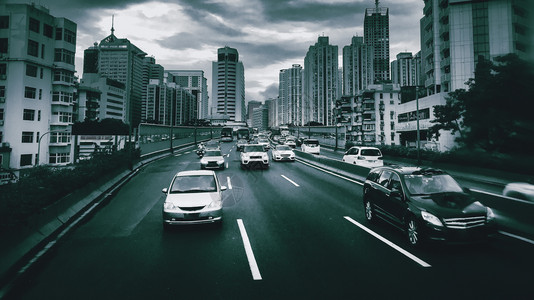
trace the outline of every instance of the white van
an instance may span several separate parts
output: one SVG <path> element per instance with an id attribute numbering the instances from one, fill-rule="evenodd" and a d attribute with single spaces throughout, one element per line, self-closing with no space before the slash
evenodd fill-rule
<path id="1" fill-rule="evenodd" d="M 307 139 L 302 142 L 301 149 L 303 152 L 315 154 L 320 154 L 320 148 L 319 141 L 316 139 Z"/>

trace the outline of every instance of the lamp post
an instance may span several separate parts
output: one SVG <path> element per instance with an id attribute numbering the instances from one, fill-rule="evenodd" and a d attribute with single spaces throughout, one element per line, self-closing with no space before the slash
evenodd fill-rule
<path id="1" fill-rule="evenodd" d="M 53 132 L 56 133 L 65 132 L 69 132 L 68 130 L 56 131 L 51 130 L 51 131 L 46 132 L 39 137 L 38 142 L 38 151 L 36 157 L 36 161 L 35 165 L 38 166 L 40 163 L 39 158 L 40 160 L 40 146 L 42 138 L 46 135 Z"/>
<path id="2" fill-rule="evenodd" d="M 420 152 L 420 124 L 419 107 L 418 90 L 419 86 L 415 86 L 416 100 L 416 112 L 417 132 L 417 165 L 419 166 L 421 165 Z"/>

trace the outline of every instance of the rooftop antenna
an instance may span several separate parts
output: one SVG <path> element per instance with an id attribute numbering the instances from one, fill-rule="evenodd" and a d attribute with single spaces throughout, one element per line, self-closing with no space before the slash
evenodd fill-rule
<path id="1" fill-rule="evenodd" d="M 375 0 L 376 11 L 377 9 L 378 11 L 379 5 L 379 0 Z"/>
<path id="2" fill-rule="evenodd" d="M 114 15 L 112 15 L 112 21 L 111 34 L 113 35 L 115 30 L 114 29 Z"/>

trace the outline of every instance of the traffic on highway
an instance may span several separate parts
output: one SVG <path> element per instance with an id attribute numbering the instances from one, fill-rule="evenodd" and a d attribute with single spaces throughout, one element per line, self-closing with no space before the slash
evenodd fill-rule
<path id="1" fill-rule="evenodd" d="M 259 149 L 259 144 L 247 144 L 237 152 L 236 141 L 220 142 L 218 150 L 224 161 L 202 164 L 193 144 L 143 166 L 105 205 L 89 216 L 65 237 L 29 272 L 18 281 L 6 298 L 21 299 L 142 299 L 188 299 L 192 298 L 241 299 L 340 299 L 445 298 L 528 299 L 532 294 L 531 285 L 534 278 L 533 241 L 494 232 L 486 238 L 450 243 L 445 239 L 413 243 L 413 231 L 392 219 L 385 202 L 374 202 L 367 208 L 365 179 L 337 173 L 300 158 L 290 159 L 287 147 L 279 147 L 271 140 L 270 149 Z M 452 220 L 441 215 L 453 210 L 478 216 L 475 224 L 455 222 L 457 232 L 498 220 L 498 214 L 480 203 L 463 198 L 464 190 L 437 171 L 423 171 L 416 173 L 411 169 L 402 185 L 394 187 L 394 177 L 378 173 L 378 178 L 367 185 L 398 200 L 391 205 L 403 206 L 404 201 L 433 201 L 435 191 L 424 192 L 408 185 L 416 182 L 445 180 L 456 198 L 440 198 L 443 204 L 440 209 L 425 205 L 418 205 L 416 226 L 432 226 L 433 234 L 450 228 Z M 343 154 L 321 149 L 319 154 L 336 156 L 341 161 Z M 368 214 L 379 211 L 381 219 Z M 423 239 L 425 231 L 420 231 L 418 237 Z M 389 180 L 381 186 L 381 177 Z M 200 170 L 213 165 L 213 170 Z M 193 197 L 181 197 L 189 192 Z M 191 177 L 202 178 L 202 182 Z"/>

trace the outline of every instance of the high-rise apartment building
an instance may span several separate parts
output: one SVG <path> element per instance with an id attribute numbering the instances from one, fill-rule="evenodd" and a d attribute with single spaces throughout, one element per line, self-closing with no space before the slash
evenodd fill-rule
<path id="1" fill-rule="evenodd" d="M 406 86 L 414 86 L 418 85 L 417 58 L 413 56 L 411 52 L 402 52 L 396 55 L 397 59 L 391 62 L 391 79 L 393 84 L 399 84 L 401 87 Z"/>
<path id="2" fill-rule="evenodd" d="M 302 87 L 302 66 L 298 64 L 294 64 L 291 69 L 281 69 L 279 75 L 279 94 L 277 104 L 277 115 L 278 119 L 276 123 L 278 125 L 294 124 L 295 125 L 303 125 L 303 118 Z"/>
<path id="3" fill-rule="evenodd" d="M 146 96 L 146 87 L 150 75 L 162 73 L 162 69 L 156 66 L 153 68 L 146 65 L 155 62 L 150 59 L 145 59 L 147 54 L 126 39 L 119 39 L 114 34 L 114 29 L 112 26 L 111 34 L 92 47 L 84 51 L 84 73 L 98 73 L 108 78 L 115 80 L 124 84 L 126 91 L 126 103 L 125 107 L 126 123 L 131 125 L 131 129 L 136 128 L 141 121 L 143 101 Z M 159 74 L 154 77 L 160 77 Z"/>
<path id="4" fill-rule="evenodd" d="M 47 8 L 33 4 L 0 4 L 0 169 L 16 171 L 38 164 L 49 164 L 58 165 L 71 163 L 73 158 L 71 132 L 73 121 L 73 107 L 75 90 L 74 83 L 76 40 L 77 24 L 65 18 L 53 17 Z"/>
<path id="5" fill-rule="evenodd" d="M 243 63 L 239 59 L 239 55 L 238 50 L 227 46 L 218 50 L 217 61 L 212 62 L 212 101 L 215 112 L 219 115 L 228 116 L 231 121 L 246 122 L 245 92 L 244 69 Z"/>
<path id="6" fill-rule="evenodd" d="M 317 43 L 309 48 L 304 60 L 303 83 L 303 124 L 310 122 L 317 122 L 326 125 L 333 125 L 333 115 L 334 101 L 341 96 L 341 88 L 339 87 L 338 56 L 338 47 L 334 45 L 329 45 L 329 38 L 324 36 L 320 36 Z"/>
<path id="7" fill-rule="evenodd" d="M 533 30 L 530 16 L 532 13 L 530 1 L 521 0 L 466 1 L 451 0 L 447 1 L 433 0 L 427 0 L 423 11 L 424 15 L 420 22 L 422 66 L 425 78 L 425 86 L 429 94 L 443 92 L 449 92 L 461 88 L 467 88 L 465 82 L 474 76 L 475 67 L 479 59 L 490 59 L 510 53 L 514 53 L 523 59 L 532 59 L 530 46 Z"/>
<path id="8" fill-rule="evenodd" d="M 204 76 L 204 71 L 200 70 L 172 70 L 168 71 L 165 71 L 167 78 L 167 82 L 173 82 L 189 92 L 195 96 L 197 105 L 196 106 L 193 113 L 197 119 L 204 119 L 208 117 L 209 111 L 209 99 L 207 89 L 207 80 Z"/>
<path id="9" fill-rule="evenodd" d="M 259 107 L 263 104 L 259 101 L 252 100 L 247 102 L 247 123 L 250 127 L 252 123 L 253 114 L 253 110 Z"/>
<path id="10" fill-rule="evenodd" d="M 369 8 L 365 10 L 364 25 L 364 43 L 374 48 L 373 68 L 374 66 L 374 83 L 382 83 L 390 80 L 390 62 L 389 29 L 389 9 L 384 7 L 379 7 L 378 0 L 376 0 L 376 4 L 375 8 Z"/>
<path id="11" fill-rule="evenodd" d="M 343 95 L 356 95 L 361 91 L 367 88 L 368 85 L 373 84 L 374 78 L 374 70 L 373 66 L 374 60 L 374 51 L 372 46 L 368 45 L 363 42 L 363 37 L 354 36 L 351 41 L 351 45 L 348 45 L 343 48 Z"/>

